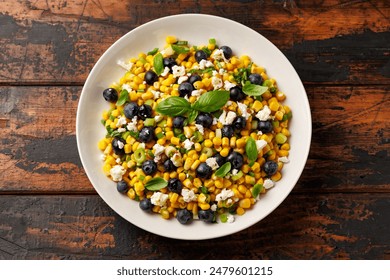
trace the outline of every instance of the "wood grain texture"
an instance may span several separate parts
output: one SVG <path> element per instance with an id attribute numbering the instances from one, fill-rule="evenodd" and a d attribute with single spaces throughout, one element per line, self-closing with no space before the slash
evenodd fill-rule
<path id="1" fill-rule="evenodd" d="M 390 5 L 388 1 L 341 1 L 329 0 L 309 5 L 304 1 L 187 1 L 144 1 L 140 0 L 124 1 L 106 1 L 70 0 L 58 2 L 54 1 L 22 1 L 4 0 L 0 12 L 0 42 L 0 84 L 82 84 L 96 61 L 107 48 L 119 38 L 134 28 L 155 18 L 182 13 L 204 13 L 226 17 L 244 24 L 263 34 L 284 52 L 297 70 L 304 82 L 311 83 L 350 84 L 388 84 L 390 80 L 389 46 L 390 36 Z"/>
<path id="2" fill-rule="evenodd" d="M 313 125 L 313 137 L 311 151 L 306 169 L 298 184 L 297 191 L 377 191 L 390 191 L 388 167 L 390 162 L 388 157 L 390 133 L 390 99 L 387 93 L 390 88 L 386 86 L 378 87 L 361 87 L 308 87 L 307 90 L 312 111 Z M 81 87 L 2 87 L 0 91 L 0 101 L 1 106 L 0 117 L 4 125 L 0 139 L 2 146 L 0 150 L 0 192 L 94 192 L 84 173 L 78 155 L 75 137 L 75 120 L 78 100 Z M 26 184 L 20 184 L 20 178 L 26 178 Z M 369 91 L 370 98 L 362 102 Z"/>
<path id="3" fill-rule="evenodd" d="M 229 236 L 211 240 L 197 241 L 184 241 L 165 238 L 144 231 L 129 223 L 118 216 L 97 196 L 0 196 L 0 259 L 390 259 L 390 241 L 388 237 L 389 219 L 384 213 L 390 207 L 390 194 L 371 195 L 367 194 L 335 194 L 306 196 L 298 195 L 290 195 L 285 202 L 264 220 L 245 230 Z M 221 226 L 235 226 L 233 224 Z"/>

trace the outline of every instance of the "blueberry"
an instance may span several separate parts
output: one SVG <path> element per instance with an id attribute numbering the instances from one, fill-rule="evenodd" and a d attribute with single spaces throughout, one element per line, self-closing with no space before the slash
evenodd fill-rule
<path id="1" fill-rule="evenodd" d="M 151 211 L 153 206 L 150 199 L 146 198 L 144 198 L 144 199 L 140 201 L 139 206 L 142 210 L 147 211 Z"/>
<path id="2" fill-rule="evenodd" d="M 163 63 L 164 67 L 168 67 L 170 69 L 170 73 L 172 71 L 172 67 L 176 65 L 177 65 L 177 64 L 174 58 L 170 57 L 165 58 L 163 59 Z"/>
<path id="3" fill-rule="evenodd" d="M 184 125 L 184 122 L 186 118 L 181 116 L 177 116 L 173 118 L 173 127 L 178 129 L 182 129 Z"/>
<path id="4" fill-rule="evenodd" d="M 263 80 L 262 76 L 256 73 L 252 74 L 250 74 L 248 78 L 249 80 L 252 84 L 261 85 L 263 81 Z"/>
<path id="5" fill-rule="evenodd" d="M 145 174 L 147 175 L 151 175 L 155 173 L 156 173 L 157 169 L 157 164 L 152 160 L 146 160 L 142 165 L 142 169 Z"/>
<path id="6" fill-rule="evenodd" d="M 218 153 L 213 156 L 216 158 L 216 162 L 217 162 L 219 166 L 221 166 L 226 162 L 226 158 L 222 156 Z"/>
<path id="7" fill-rule="evenodd" d="M 179 86 L 178 90 L 181 97 L 187 96 L 192 94 L 191 93 L 194 89 L 193 85 L 191 83 L 187 82 L 182 82 Z"/>
<path id="8" fill-rule="evenodd" d="M 274 161 L 267 161 L 267 163 L 266 161 L 264 165 L 263 169 L 264 167 L 264 172 L 269 176 L 270 176 L 274 175 L 277 171 L 278 167 L 278 164 Z"/>
<path id="9" fill-rule="evenodd" d="M 164 163 L 163 165 L 166 172 L 169 172 L 175 170 L 176 167 L 175 166 L 171 160 L 169 159 L 167 159 Z"/>
<path id="10" fill-rule="evenodd" d="M 154 85 L 152 84 L 158 80 L 158 76 L 154 71 L 150 70 L 146 72 L 144 78 L 145 82 L 149 85 Z"/>
<path id="11" fill-rule="evenodd" d="M 246 124 L 246 120 L 245 118 L 241 116 L 237 116 L 233 122 L 233 124 L 232 125 L 235 130 L 240 131 L 245 128 Z"/>
<path id="12" fill-rule="evenodd" d="M 181 209 L 177 211 L 176 217 L 179 222 L 179 223 L 183 224 L 187 224 L 191 222 L 193 218 L 193 216 L 191 212 L 189 210 L 185 209 Z"/>
<path id="13" fill-rule="evenodd" d="M 209 210 L 200 210 L 198 211 L 198 215 L 199 219 L 207 223 L 212 223 L 214 220 L 215 212 L 211 211 L 213 210 L 207 209 Z"/>
<path id="14" fill-rule="evenodd" d="M 133 102 L 129 102 L 131 103 L 127 103 L 124 107 L 124 111 L 123 111 L 126 118 L 131 119 L 139 114 L 138 113 L 139 108 L 137 104 Z"/>
<path id="15" fill-rule="evenodd" d="M 152 127 L 147 126 L 142 128 L 139 134 L 139 141 L 144 142 L 142 143 L 147 143 L 155 139 L 155 135 L 154 128 Z"/>
<path id="16" fill-rule="evenodd" d="M 182 184 L 180 180 L 176 178 L 175 178 L 168 180 L 168 186 L 167 186 L 169 191 L 176 193 L 181 194 L 182 188 L 183 188 Z"/>
<path id="17" fill-rule="evenodd" d="M 231 48 L 227 46 L 223 46 L 219 48 L 223 51 L 223 53 L 226 59 L 229 59 L 232 55 L 233 53 Z"/>
<path id="18" fill-rule="evenodd" d="M 272 131 L 273 130 L 273 126 L 271 122 L 272 121 L 259 121 L 258 124 L 258 130 L 262 132 L 263 133 L 268 133 Z"/>
<path id="19" fill-rule="evenodd" d="M 196 50 L 195 57 L 195 58 L 198 63 L 202 60 L 205 59 L 206 61 L 207 57 L 207 54 L 202 50 L 198 50 L 197 52 Z"/>
<path id="20" fill-rule="evenodd" d="M 232 99 L 234 101 L 240 101 L 244 99 L 245 97 L 245 95 L 242 90 L 239 86 L 235 86 L 230 89 L 230 99 Z"/>
<path id="21" fill-rule="evenodd" d="M 193 74 L 189 77 L 188 82 L 192 84 L 193 84 L 197 81 L 202 81 L 202 78 L 197 74 Z"/>
<path id="22" fill-rule="evenodd" d="M 117 185 L 117 191 L 124 194 L 128 192 L 127 191 L 129 190 L 129 187 L 126 181 L 122 180 L 118 182 Z"/>
<path id="23" fill-rule="evenodd" d="M 103 96 L 106 101 L 111 102 L 116 102 L 118 99 L 118 92 L 113 88 L 108 88 L 103 91 Z"/>
<path id="24" fill-rule="evenodd" d="M 224 125 L 221 130 L 222 134 L 222 137 L 227 137 L 229 138 L 233 136 L 234 134 L 234 130 L 232 126 L 230 125 Z"/>
<path id="25" fill-rule="evenodd" d="M 116 137 L 111 142 L 114 153 L 118 155 L 123 155 L 125 154 L 124 149 L 124 145 L 127 143 L 122 138 Z"/>
<path id="26" fill-rule="evenodd" d="M 207 113 L 199 113 L 196 119 L 196 124 L 199 124 L 206 128 L 208 128 L 212 125 L 213 119 L 211 115 Z"/>
<path id="27" fill-rule="evenodd" d="M 150 118 L 152 115 L 152 107 L 150 105 L 144 104 L 140 106 L 138 110 L 138 116 L 143 120 L 147 119 L 145 118 Z"/>
<path id="28" fill-rule="evenodd" d="M 211 177 L 212 172 L 212 168 L 209 166 L 204 162 L 197 167 L 196 172 L 198 177 L 207 179 Z"/>
<path id="29" fill-rule="evenodd" d="M 240 153 L 233 151 L 235 152 L 231 152 L 225 160 L 231 163 L 231 169 L 240 169 L 243 165 L 244 162 L 243 157 Z"/>

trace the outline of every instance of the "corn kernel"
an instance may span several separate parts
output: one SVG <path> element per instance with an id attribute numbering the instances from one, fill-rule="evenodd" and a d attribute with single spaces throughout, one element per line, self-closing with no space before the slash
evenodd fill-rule
<path id="1" fill-rule="evenodd" d="M 211 141 L 212 140 L 206 139 L 203 144 L 204 144 L 204 146 L 209 148 L 213 146 L 213 142 Z"/>
<path id="2" fill-rule="evenodd" d="M 166 37 L 166 43 L 169 44 L 173 44 L 177 42 L 177 38 L 174 36 L 169 35 L 169 36 Z"/>
<path id="3" fill-rule="evenodd" d="M 221 145 L 222 141 L 220 137 L 214 137 L 212 143 L 213 141 L 214 146 L 217 147 Z"/>
<path id="4" fill-rule="evenodd" d="M 239 201 L 239 207 L 246 209 L 250 208 L 251 206 L 251 202 L 249 198 L 245 198 Z"/>
<path id="5" fill-rule="evenodd" d="M 237 215 L 241 215 L 240 216 L 244 214 L 245 212 L 245 210 L 241 207 L 237 207 L 236 211 Z"/>
<path id="6" fill-rule="evenodd" d="M 256 112 L 260 111 L 263 107 L 263 105 L 260 101 L 256 100 L 255 101 L 252 106 L 252 109 Z"/>
<path id="7" fill-rule="evenodd" d="M 170 139 L 172 144 L 177 146 L 180 145 L 180 139 L 176 137 L 173 137 Z"/>
<path id="8" fill-rule="evenodd" d="M 196 170 L 200 164 L 202 162 L 198 159 L 194 161 L 190 168 L 192 170 Z"/>
<path id="9" fill-rule="evenodd" d="M 208 203 L 200 203 L 198 204 L 199 206 L 202 210 L 206 210 L 210 209 L 210 204 Z"/>

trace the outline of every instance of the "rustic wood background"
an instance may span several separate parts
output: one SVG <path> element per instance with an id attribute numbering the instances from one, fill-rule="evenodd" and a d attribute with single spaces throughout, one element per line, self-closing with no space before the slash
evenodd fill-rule
<path id="1" fill-rule="evenodd" d="M 152 1 L 134 0 L 123 1 L 83 0 L 44 0 L 26 1 L 0 0 L 0 250 L 0 259 L 289 259 L 390 259 L 390 164 L 389 160 L 390 116 L 390 2 L 385 0 L 357 1 L 327 0 L 302 1 L 284 0 L 264 1 L 238 0 L 222 1 L 156 0 Z M 75 120 L 78 101 L 83 84 L 89 72 L 99 57 L 112 43 L 132 29 L 155 18 L 180 13 L 203 13 L 226 17 L 246 25 L 264 35 L 282 50 L 297 70 L 306 88 L 311 106 L 313 121 L 313 134 L 312 145 L 307 165 L 299 182 L 285 202 L 264 220 L 248 229 L 233 235 L 213 240 L 193 242 L 167 239 L 144 231 L 125 221 L 110 209 L 96 193 L 85 175 L 78 156 L 75 135 Z"/>

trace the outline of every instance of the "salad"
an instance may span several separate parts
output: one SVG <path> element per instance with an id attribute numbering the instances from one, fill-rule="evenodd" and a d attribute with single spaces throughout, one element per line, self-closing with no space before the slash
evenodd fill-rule
<path id="1" fill-rule="evenodd" d="M 208 45 L 200 46 L 190 45 L 188 41 L 180 40 L 173 36 L 168 36 L 164 47 L 151 50 L 127 61 L 117 62 L 126 71 L 122 77 L 103 91 L 103 96 L 110 106 L 102 115 L 102 123 L 106 130 L 106 136 L 98 142 L 98 147 L 102 152 L 103 172 L 116 183 L 117 191 L 138 202 L 141 209 L 148 212 L 160 214 L 164 219 L 176 218 L 181 224 L 189 224 L 194 218 L 208 223 L 221 222 L 233 222 L 235 218 L 250 210 L 263 194 L 281 179 L 283 166 L 287 163 L 290 149 L 288 124 L 292 116 L 290 108 L 283 103 L 286 97 L 278 88 L 276 81 L 267 75 L 265 69 L 254 62 L 246 55 L 239 56 L 228 46 L 218 46 L 215 39 L 209 39 Z"/>

